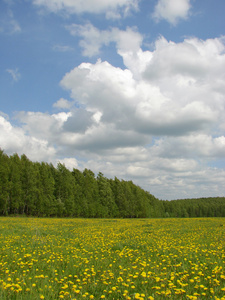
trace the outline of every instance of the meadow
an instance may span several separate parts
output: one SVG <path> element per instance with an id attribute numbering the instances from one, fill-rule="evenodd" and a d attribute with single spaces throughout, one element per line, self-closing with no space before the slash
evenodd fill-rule
<path id="1" fill-rule="evenodd" d="M 225 275 L 224 271 L 225 257 L 225 218 L 173 219 L 64 219 L 42 218 L 17 218 L 1 217 L 0 222 L 0 299 L 33 299 L 152 299 L 225 299 Z"/>

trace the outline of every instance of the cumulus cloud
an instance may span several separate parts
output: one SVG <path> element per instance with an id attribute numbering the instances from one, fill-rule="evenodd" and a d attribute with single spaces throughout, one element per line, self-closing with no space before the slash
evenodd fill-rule
<path id="1" fill-rule="evenodd" d="M 160 37 L 155 44 L 154 56 L 150 62 L 146 72 L 149 78 L 159 79 L 159 76 L 163 78 L 176 74 L 188 79 L 191 79 L 190 83 L 196 80 L 206 80 L 209 75 L 213 76 L 214 70 L 220 75 L 224 75 L 223 71 L 221 67 L 220 60 L 224 61 L 224 44 L 223 37 L 221 38 L 209 39 L 204 41 L 196 38 L 189 38 L 180 43 L 175 43 L 171 41 L 167 41 L 164 37 Z"/>
<path id="2" fill-rule="evenodd" d="M 133 28 L 123 31 L 113 28 L 104 32 L 96 30 L 102 38 L 97 46 L 98 52 L 101 46 L 114 42 L 118 53 L 122 57 L 125 69 L 115 67 L 108 62 L 99 60 L 95 63 L 82 63 L 64 75 L 59 85 L 70 93 L 71 101 L 61 98 L 53 106 L 60 111 L 54 114 L 35 112 L 19 112 L 16 119 L 22 124 L 21 128 L 14 127 L 2 116 L 1 133 L 3 149 L 27 150 L 36 148 L 31 156 L 38 153 L 39 157 L 67 157 L 63 162 L 71 168 L 76 165 L 81 169 L 86 167 L 96 172 L 102 171 L 106 176 L 116 176 L 127 180 L 131 179 L 160 198 L 170 199 L 177 195 L 184 197 L 221 195 L 224 190 L 225 171 L 221 168 L 211 167 L 213 163 L 225 161 L 224 109 L 225 73 L 225 49 L 223 37 L 203 41 L 196 38 L 188 38 L 178 44 L 161 37 L 157 40 L 153 50 L 145 51 L 141 49 L 142 37 Z M 93 28 L 89 23 L 88 27 L 77 27 L 71 28 L 86 41 Z M 134 38 L 129 48 L 122 40 L 130 35 Z M 84 48 L 91 53 L 93 46 Z M 87 29 L 86 36 L 82 33 Z M 31 146 L 25 148 L 26 143 Z"/>
<path id="3" fill-rule="evenodd" d="M 100 30 L 94 26 L 90 23 L 86 23 L 88 24 L 82 25 L 74 24 L 66 26 L 66 27 L 73 36 L 78 36 L 82 37 L 81 42 L 80 40 L 80 45 L 83 49 L 83 55 L 86 56 L 91 57 L 99 54 L 101 47 L 105 45 L 108 46 L 112 42 L 116 43 L 117 50 L 126 52 L 128 51 L 137 52 L 140 47 L 143 38 L 140 33 L 137 32 L 136 28 L 131 28 L 129 27 L 124 31 L 117 28 L 113 28 L 109 30 Z"/>
<path id="4" fill-rule="evenodd" d="M 80 102 L 86 109 L 102 112 L 99 126 L 92 127 L 77 139 L 75 144 L 81 151 L 91 150 L 96 159 L 87 161 L 97 171 L 100 167 L 108 174 L 117 174 L 123 178 L 133 178 L 147 189 L 151 186 L 153 191 L 160 196 L 166 195 L 171 198 L 176 189 L 184 197 L 188 196 L 189 191 L 184 191 L 185 187 L 192 191 L 196 181 L 203 186 L 207 184 L 208 188 L 203 189 L 202 196 L 220 194 L 216 180 L 220 181 L 220 176 L 224 176 L 224 171 L 207 167 L 207 161 L 224 159 L 224 133 L 222 128 L 224 109 L 224 72 L 225 62 L 223 38 L 203 41 L 195 38 L 186 39 L 181 43 L 170 42 L 162 37 L 156 42 L 154 51 L 144 51 L 137 47 L 134 51 L 117 47 L 117 51 L 123 58 L 126 69 L 115 68 L 107 62 L 98 61 L 94 64 L 85 63 L 75 68 L 65 75 L 61 82 L 62 86 L 70 92 L 73 99 Z M 208 179 L 207 174 L 215 178 L 212 182 Z M 163 187 L 159 193 L 159 184 Z M 107 132 L 112 139 L 107 139 Z M 101 158 L 96 154 L 101 152 Z M 121 164 L 125 165 L 121 171 Z M 131 135 L 134 139 L 132 143 Z"/>
<path id="5" fill-rule="evenodd" d="M 132 77 L 132 73 L 128 70 L 124 70 L 114 67 L 107 62 L 102 62 L 99 60 L 96 64 L 84 63 L 75 68 L 65 75 L 61 82 L 61 86 L 71 92 L 71 97 L 87 107 L 93 111 L 99 111 L 103 114 L 101 120 L 107 123 L 114 122 L 112 123 L 121 122 L 125 122 L 125 118 L 127 121 L 127 113 L 134 110 L 136 90 L 135 91 L 136 83 Z"/>
<path id="6" fill-rule="evenodd" d="M 145 68 L 139 68 L 139 79 L 135 78 L 131 70 L 134 63 L 129 62 L 130 69 L 115 68 L 107 62 L 98 61 L 96 64 L 84 63 L 67 73 L 61 82 L 62 86 L 71 92 L 71 97 L 93 110 L 100 111 L 102 115 L 101 120 L 107 123 L 114 122 L 118 128 L 131 129 L 143 134 L 158 135 L 180 135 L 194 131 L 207 129 L 222 116 L 219 110 L 223 102 L 221 92 L 215 88 L 215 72 L 217 72 L 220 81 L 223 75 L 221 67 L 221 63 L 225 64 L 223 52 L 224 46 L 218 39 L 203 42 L 191 39 L 179 44 L 171 43 L 162 38 L 156 42 L 155 51 L 147 53 L 148 59 Z M 190 56 L 194 67 L 189 66 Z M 202 68 L 202 76 L 198 75 Z M 210 63 L 214 57 L 214 64 Z M 171 54 L 171 60 L 167 59 Z"/>
<path id="7" fill-rule="evenodd" d="M 176 25 L 179 20 L 182 19 L 187 19 L 188 15 L 189 15 L 191 6 L 190 1 L 191 0 L 178 0 L 180 1 L 172 0 L 158 0 L 158 2 L 155 7 L 153 15 L 153 16 L 157 22 L 163 19 L 172 24 L 172 25 Z"/>
<path id="8" fill-rule="evenodd" d="M 194 157 L 200 159 L 202 158 L 215 159 L 225 158 L 225 137 L 223 136 L 214 137 L 210 135 L 203 133 L 195 133 L 197 134 L 192 134 L 184 136 L 173 138 L 175 137 L 169 137 L 160 139 L 154 146 L 153 148 L 155 155 L 162 157 L 174 158 L 175 157 L 181 156 L 184 158 L 189 158 Z"/>
<path id="9" fill-rule="evenodd" d="M 99 1 L 91 0 L 81 1 L 59 0 L 33 0 L 33 3 L 38 6 L 47 8 L 51 12 L 57 13 L 60 12 L 65 12 L 69 14 L 75 14 L 90 13 L 99 14 L 101 13 L 106 14 L 106 18 L 117 19 L 122 17 L 120 16 L 127 16 L 132 10 L 137 11 L 138 7 L 138 0 L 109 0 Z"/>
<path id="10" fill-rule="evenodd" d="M 72 114 L 71 112 L 65 113 L 67 112 L 60 112 L 56 114 L 51 115 L 47 113 L 35 112 L 19 112 L 16 116 L 17 120 L 21 122 L 23 124 L 23 128 L 25 132 L 29 133 L 29 135 L 34 136 L 39 139 L 42 139 L 47 140 L 52 144 L 59 143 L 62 133 L 63 135 L 63 131 L 62 129 L 64 124 Z"/>
<path id="11" fill-rule="evenodd" d="M 73 106 L 73 102 L 72 104 L 71 101 L 66 100 L 68 99 L 60 98 L 58 101 L 53 104 L 53 107 L 60 109 L 69 109 Z"/>
<path id="12" fill-rule="evenodd" d="M 63 126 L 63 130 L 64 130 L 67 132 L 71 132 L 76 133 L 74 132 L 83 133 L 90 127 L 91 127 L 94 121 L 93 118 L 93 113 L 90 112 L 84 109 L 78 109 L 74 111 L 73 111 L 71 115 L 64 124 Z"/>
<path id="13" fill-rule="evenodd" d="M 66 158 L 62 159 L 60 159 L 57 161 L 61 163 L 62 164 L 64 164 L 71 172 L 75 167 L 75 169 L 79 168 L 78 161 L 74 158 Z"/>
<path id="14" fill-rule="evenodd" d="M 42 161 L 40 160 L 50 161 L 50 159 L 54 158 L 56 151 L 53 146 L 49 145 L 48 141 L 44 139 L 40 138 L 35 138 L 37 137 L 31 135 L 27 135 L 25 131 L 21 128 L 13 126 L 11 124 L 7 119 L 0 115 L 0 142 L 1 148 L 10 154 L 16 153 L 20 154 L 26 154 L 30 159 L 35 161 L 37 160 Z"/>

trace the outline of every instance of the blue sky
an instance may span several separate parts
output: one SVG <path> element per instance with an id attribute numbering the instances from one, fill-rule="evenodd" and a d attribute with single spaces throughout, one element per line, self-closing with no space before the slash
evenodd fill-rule
<path id="1" fill-rule="evenodd" d="M 25 154 L 32 160 L 52 162 L 62 161 L 68 168 L 91 169 L 97 174 L 100 170 L 105 176 L 131 180 L 161 199 L 174 199 L 190 197 L 225 196 L 225 123 L 224 119 L 225 107 L 225 4 L 224 0 L 139 0 L 107 0 L 103 1 L 89 0 L 85 1 L 71 0 L 2 0 L 0 5 L 0 146 L 9 156 L 13 153 Z"/>

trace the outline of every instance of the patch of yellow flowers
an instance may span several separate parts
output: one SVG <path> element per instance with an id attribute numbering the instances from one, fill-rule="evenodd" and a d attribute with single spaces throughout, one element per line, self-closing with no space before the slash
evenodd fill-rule
<path id="1" fill-rule="evenodd" d="M 182 299 L 193 300 L 206 299 L 225 300 L 225 218 L 181 219 L 76 219 L 0 218 L 0 299 L 4 300 L 9 299 L 49 299 L 121 299 L 128 300 L 133 299 L 148 300 L 167 299 Z"/>

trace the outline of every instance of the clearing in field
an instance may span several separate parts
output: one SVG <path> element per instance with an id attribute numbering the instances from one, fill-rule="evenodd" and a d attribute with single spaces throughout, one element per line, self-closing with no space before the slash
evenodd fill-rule
<path id="1" fill-rule="evenodd" d="M 77 219 L 48 219 L 26 218 L 0 218 L 0 299 L 49 299 L 150 299 L 225 299 L 225 275 L 224 271 L 225 257 L 225 219 L 221 218 L 203 219 Z"/>

